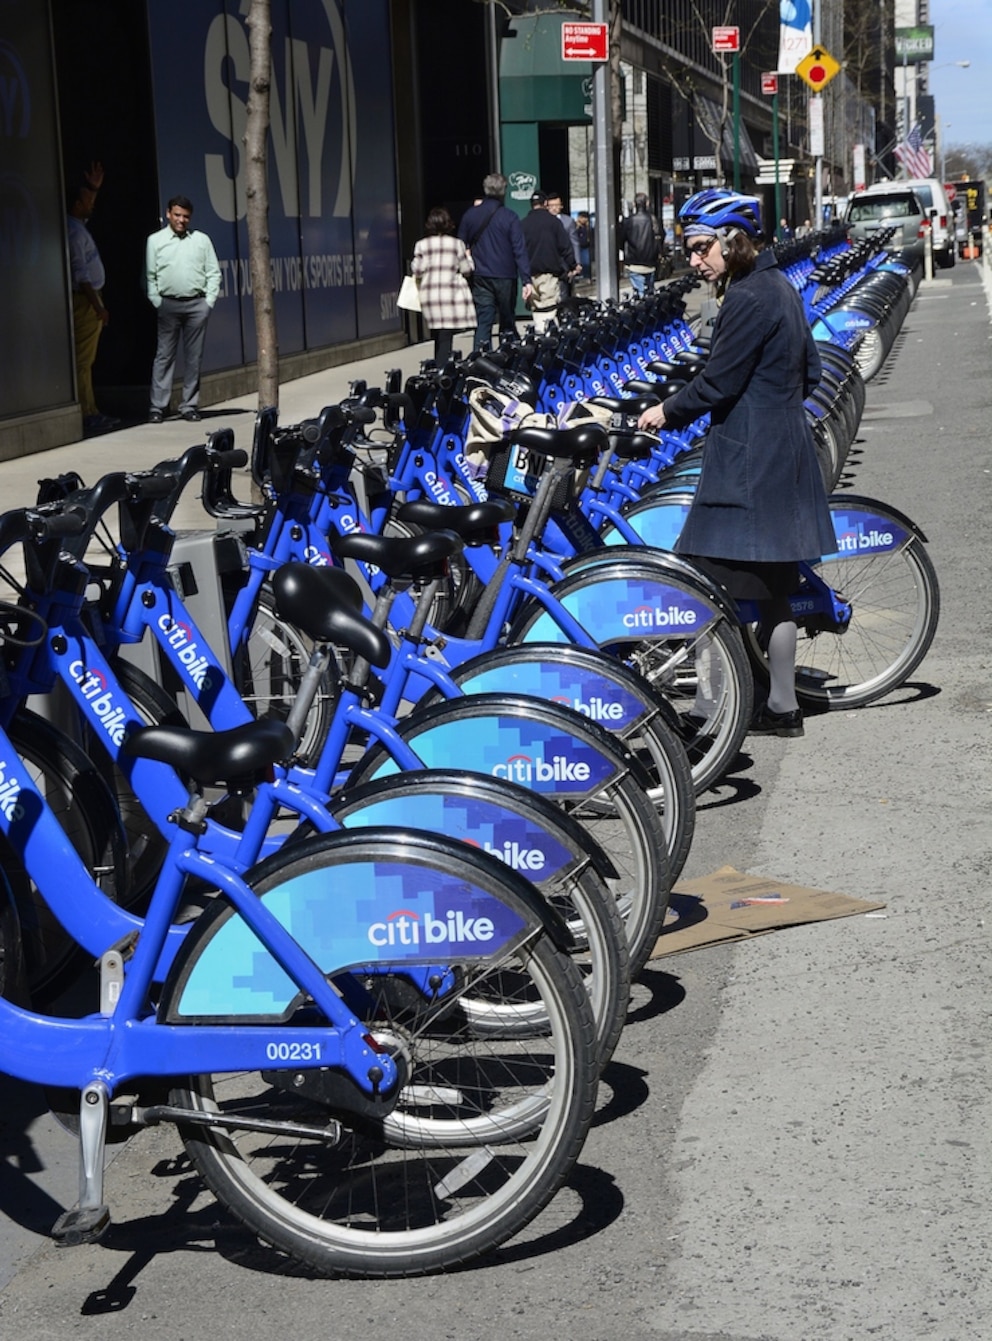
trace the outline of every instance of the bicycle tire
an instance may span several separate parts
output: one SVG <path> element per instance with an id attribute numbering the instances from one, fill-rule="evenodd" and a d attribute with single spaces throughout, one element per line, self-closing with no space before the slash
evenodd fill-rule
<path id="1" fill-rule="evenodd" d="M 277 613 L 272 593 L 266 589 L 260 596 L 246 645 L 240 649 L 234 661 L 233 682 L 255 718 L 272 717 L 285 721 L 296 699 L 301 679 L 308 665 L 313 645 L 311 640 Z M 317 757 L 326 739 L 333 716 L 336 693 L 333 675 L 324 672 L 303 727 L 297 753 L 301 760 L 312 760 Z"/>
<path id="2" fill-rule="evenodd" d="M 0 868 L 0 997 L 15 1004 L 27 1004 L 28 996 L 18 914 L 13 892 L 5 871 Z"/>
<path id="3" fill-rule="evenodd" d="M 583 608 L 605 612 L 602 618 L 587 619 L 586 630 L 599 647 L 628 665 L 667 698 L 676 712 L 697 795 L 720 780 L 733 764 L 749 727 L 753 706 L 753 678 L 739 628 L 726 615 L 734 608 L 728 596 L 684 560 L 639 546 L 615 546 L 570 560 L 564 567 L 565 578 L 551 589 L 558 599 L 581 625 Z M 627 583 L 646 583 L 642 590 L 666 589 L 683 591 L 703 614 L 702 635 L 659 631 L 641 638 L 621 627 L 614 613 L 617 604 L 613 591 Z M 565 638 L 551 613 L 533 599 L 517 613 L 508 638 L 513 643 Z M 602 601 L 587 601 L 605 591 Z"/>
<path id="4" fill-rule="evenodd" d="M 423 1024 L 395 1012 L 385 983 L 375 995 L 373 1028 L 382 1039 L 389 1032 L 401 1039 L 409 1073 L 394 1111 L 395 1141 L 376 1120 L 330 1109 L 257 1072 L 191 1076 L 173 1093 L 173 1103 L 202 1112 L 217 1110 L 314 1125 L 335 1117 L 340 1125 L 325 1139 L 308 1139 L 297 1130 L 283 1135 L 182 1124 L 178 1128 L 190 1158 L 219 1202 L 265 1242 L 324 1275 L 379 1278 L 426 1274 L 459 1265 L 501 1244 L 529 1223 L 554 1196 L 578 1157 L 594 1111 L 597 1072 L 587 996 L 574 967 L 542 930 L 511 952 L 514 965 L 541 998 L 547 1023 L 542 1033 L 527 1037 L 477 1037 L 459 1009 L 459 993 L 505 964 L 480 964 L 441 1012 L 427 1012 Z M 251 882 L 261 897 L 305 872 L 332 871 L 324 839 L 268 864 L 268 874 Z M 458 861 L 477 881 L 483 864 L 502 885 L 512 873 L 463 849 Z M 409 861 L 409 848 L 394 839 L 395 860 Z M 521 1104 L 531 1114 L 525 1130 L 518 1131 Z M 374 860 L 384 863 L 391 854 L 379 845 Z M 501 1126 L 504 1111 L 512 1118 L 505 1132 Z M 189 951 L 194 960 L 201 947 L 192 941 Z"/>
<path id="5" fill-rule="evenodd" d="M 614 700 L 591 703 L 554 697 L 599 722 L 618 737 L 643 765 L 650 776 L 649 796 L 660 813 L 668 850 L 670 878 L 673 882 L 681 872 L 690 851 L 695 825 L 695 792 L 691 770 L 678 727 L 678 719 L 667 699 L 615 658 L 592 651 L 555 644 L 515 643 L 484 652 L 450 669 L 451 678 L 465 692 L 496 691 L 543 695 L 533 673 L 546 665 L 549 671 L 572 665 L 602 681 L 605 692 L 640 704 L 640 716 L 623 723 L 610 718 Z M 422 707 L 439 700 L 441 692 L 434 690 L 419 701 Z M 552 693 L 564 687 L 552 683 Z"/>
<path id="6" fill-rule="evenodd" d="M 118 902 L 127 902 L 128 872 L 126 841 L 113 798 L 98 771 L 85 752 L 52 723 L 28 709 L 20 709 L 7 730 L 11 743 L 87 869 L 106 896 Z M 26 872 L 8 840 L 4 839 L 0 850 L 19 908 L 20 938 L 27 981 L 33 998 L 42 1003 L 53 999 L 81 959 L 81 950 L 62 928 Z"/>
<path id="7" fill-rule="evenodd" d="M 610 1061 L 625 1023 L 629 1001 L 630 971 L 625 931 L 616 902 L 590 856 L 588 835 L 547 799 L 526 789 L 479 774 L 442 770 L 403 774 L 358 788 L 349 788 L 345 796 L 329 807 L 335 821 L 347 827 L 402 823 L 419 829 L 457 834 L 474 846 L 480 843 L 478 821 L 472 829 L 468 814 L 482 807 L 490 814 L 511 815 L 522 821 L 526 833 L 550 837 L 551 845 L 570 853 L 570 858 L 548 878 L 538 869 L 525 872 L 569 929 L 575 943 L 572 955 L 586 986 L 594 1019 L 600 1069 Z M 519 999 L 508 1003 L 506 993 L 499 1000 L 466 998 L 465 1006 L 477 1030 L 530 1032 L 541 1027 L 538 1004 Z M 297 833 L 289 841 L 300 841 Z"/>
<path id="8" fill-rule="evenodd" d="M 933 641 L 939 620 L 940 598 L 937 575 L 922 538 L 908 531 L 904 542 L 896 550 L 831 558 L 810 566 L 853 605 L 851 619 L 844 632 L 819 631 L 800 620 L 796 660 L 796 693 L 802 704 L 834 710 L 866 706 L 901 686 L 921 663 Z M 767 664 L 753 625 L 746 633 L 747 650 L 759 674 L 767 680 Z M 856 498 L 830 499 L 831 511 L 847 509 Z M 885 509 L 873 504 L 872 513 L 883 518 L 889 515 Z"/>
<path id="9" fill-rule="evenodd" d="M 496 723 L 492 738 L 499 744 L 501 721 L 537 720 L 540 714 L 555 714 L 573 736 L 584 738 L 603 759 L 611 760 L 609 781 L 589 798 L 567 799 L 544 793 L 584 827 L 612 860 L 619 874 L 609 883 L 624 922 L 632 977 L 647 963 L 664 923 L 671 883 L 664 832 L 657 810 L 647 795 L 648 781 L 634 757 L 603 729 L 568 709 L 527 699 L 480 693 L 444 702 L 413 713 L 398 724 L 398 732 L 419 757 L 417 738 L 433 731 L 430 747 L 435 751 L 426 763 L 433 767 L 471 767 L 468 721 L 488 717 Z M 375 746 L 354 767 L 348 783 L 350 787 L 396 770 L 382 746 Z M 492 751 L 483 751 L 487 759 Z"/>
<path id="10" fill-rule="evenodd" d="M 700 642 L 683 658 L 684 647 L 656 638 L 623 648 L 622 655 L 653 687 L 664 693 L 680 716 L 682 736 L 697 796 L 715 785 L 730 771 L 745 739 L 753 713 L 753 675 L 740 630 L 723 621 L 708 632 L 706 645 Z M 709 692 L 699 693 L 703 677 L 709 682 Z M 709 667 L 704 669 L 704 657 L 709 658 Z"/>
<path id="11" fill-rule="evenodd" d="M 157 879 L 168 848 L 167 842 L 147 813 L 130 786 L 128 778 L 106 751 L 97 732 L 88 731 L 85 740 L 86 748 L 100 765 L 105 779 L 113 792 L 127 839 L 130 868 L 131 902 L 140 905 L 146 901 Z M 112 663 L 114 674 L 142 725 L 187 724 L 175 701 L 157 682 L 133 663 L 117 656 Z"/>

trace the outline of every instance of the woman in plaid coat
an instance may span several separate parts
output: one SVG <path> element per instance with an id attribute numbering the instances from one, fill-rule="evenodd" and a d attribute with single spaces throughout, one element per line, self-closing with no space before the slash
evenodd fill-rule
<path id="1" fill-rule="evenodd" d="M 476 312 L 470 287 L 466 278 L 474 269 L 473 261 L 464 243 L 455 236 L 455 225 L 448 211 L 441 206 L 430 211 L 425 227 L 426 236 L 416 242 L 411 270 L 418 282 L 422 312 L 434 336 L 436 362 L 440 365 L 446 362 L 452 352 L 453 338 L 456 331 L 475 330 Z"/>

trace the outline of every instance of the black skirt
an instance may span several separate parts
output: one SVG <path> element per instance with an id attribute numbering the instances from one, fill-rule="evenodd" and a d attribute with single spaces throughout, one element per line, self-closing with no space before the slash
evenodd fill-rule
<path id="1" fill-rule="evenodd" d="M 680 555 L 701 569 L 737 600 L 774 600 L 789 596 L 797 590 L 800 581 L 798 563 L 794 561 L 763 562 L 689 555 Z"/>

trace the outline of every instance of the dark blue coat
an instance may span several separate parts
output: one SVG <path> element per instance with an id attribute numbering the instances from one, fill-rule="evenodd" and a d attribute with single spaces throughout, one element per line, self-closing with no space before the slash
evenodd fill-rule
<path id="1" fill-rule="evenodd" d="M 760 252 L 754 270 L 730 281 L 713 329 L 711 352 L 704 368 L 689 385 L 665 402 L 666 422 L 673 428 L 683 427 L 709 410 L 712 422 L 704 444 L 702 470 L 691 509 L 676 548 L 681 553 L 717 558 L 766 562 L 811 559 L 836 550 L 834 531 L 803 401 L 820 377 L 821 365 L 799 297 L 779 270 L 773 253 Z"/>

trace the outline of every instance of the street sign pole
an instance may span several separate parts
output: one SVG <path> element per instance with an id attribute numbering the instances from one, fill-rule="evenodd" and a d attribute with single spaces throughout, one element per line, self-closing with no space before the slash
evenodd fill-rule
<path id="1" fill-rule="evenodd" d="M 815 158 L 815 184 L 814 189 L 815 211 L 815 228 L 817 232 L 823 228 L 823 160 L 822 151 Z M 822 33 L 821 0 L 812 0 L 812 13 L 814 49 L 818 49 L 821 44 Z"/>
<path id="2" fill-rule="evenodd" d="M 610 85 L 610 60 L 596 62 L 593 77 L 593 119 L 596 220 L 595 228 L 596 286 L 597 296 L 601 301 L 618 296 L 616 225 L 614 211 L 612 105 Z M 608 23 L 608 0 L 593 0 L 593 21 L 601 23 Z"/>
<path id="3" fill-rule="evenodd" d="M 775 235 L 778 236 L 779 222 L 782 216 L 780 173 L 779 124 L 779 107 L 778 80 L 776 75 L 775 89 L 772 101 L 774 180 Z"/>
<path id="4" fill-rule="evenodd" d="M 739 50 L 735 50 L 732 59 L 733 124 L 734 146 L 733 182 L 735 192 L 739 192 L 741 188 L 740 135 L 740 57 Z"/>
<path id="5" fill-rule="evenodd" d="M 761 75 L 761 94 L 771 94 L 772 98 L 771 110 L 772 120 L 774 203 L 775 218 L 774 235 L 779 241 L 779 221 L 782 216 L 780 180 L 781 167 L 780 154 L 779 125 L 779 74 L 775 72 L 768 72 Z M 761 184 L 761 169 L 759 160 L 759 184 Z"/>

